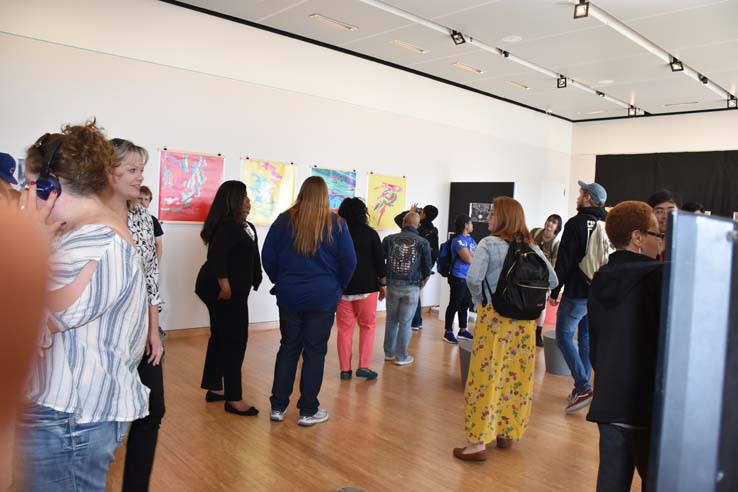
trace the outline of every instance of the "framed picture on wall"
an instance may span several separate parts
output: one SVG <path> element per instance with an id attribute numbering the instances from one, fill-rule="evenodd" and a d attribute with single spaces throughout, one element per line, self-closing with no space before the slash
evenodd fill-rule
<path id="1" fill-rule="evenodd" d="M 491 211 L 492 205 L 491 203 L 469 203 L 469 216 L 473 222 L 487 222 Z"/>
<path id="2" fill-rule="evenodd" d="M 204 223 L 215 194 L 223 179 L 224 165 L 224 158 L 220 155 L 170 150 L 164 148 L 160 152 L 159 220 L 163 222 L 190 223 Z"/>

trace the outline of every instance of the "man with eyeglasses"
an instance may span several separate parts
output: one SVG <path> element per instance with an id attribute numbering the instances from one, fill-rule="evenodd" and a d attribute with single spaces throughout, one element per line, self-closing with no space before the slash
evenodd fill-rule
<path id="1" fill-rule="evenodd" d="M 660 234 L 665 235 L 667 231 L 667 221 L 669 214 L 681 208 L 681 199 L 678 194 L 666 189 L 653 193 L 648 199 L 647 202 L 652 208 L 657 219 Z M 659 262 L 664 260 L 664 254 L 665 242 L 662 240 L 661 247 L 658 257 Z"/>
<path id="2" fill-rule="evenodd" d="M 565 226 L 559 248 L 555 270 L 560 283 L 551 293 L 549 303 L 554 306 L 559 305 L 559 294 L 565 285 L 557 315 L 556 332 L 556 340 L 574 380 L 574 388 L 569 396 L 565 412 L 572 413 L 582 409 L 589 405 L 594 395 L 590 379 L 592 369 L 589 357 L 589 320 L 587 306 L 589 295 L 589 281 L 579 267 L 579 263 L 585 255 L 589 238 L 598 221 L 604 221 L 608 215 L 604 208 L 608 192 L 598 183 L 588 184 L 582 181 L 577 181 L 580 187 L 577 202 L 578 214 L 568 220 Z M 578 346 L 573 342 L 575 331 L 578 336 Z"/>

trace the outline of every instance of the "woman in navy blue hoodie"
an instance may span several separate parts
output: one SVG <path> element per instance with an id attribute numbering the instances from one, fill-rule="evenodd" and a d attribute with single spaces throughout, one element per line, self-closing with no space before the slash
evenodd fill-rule
<path id="1" fill-rule="evenodd" d="M 318 395 L 322 382 L 327 343 L 334 320 L 337 305 L 354 272 L 356 257 L 352 239 L 344 220 L 330 212 L 327 184 L 319 177 L 309 177 L 303 184 L 293 206 L 277 218 L 267 234 L 262 252 L 263 268 L 275 286 L 272 292 L 276 295 L 279 309 L 281 340 L 276 360 L 271 400 L 271 421 L 283 421 L 289 403 L 300 355 L 303 359 L 300 386 L 301 395 L 297 405 L 300 412 L 298 424 L 308 426 L 328 420 L 328 411 L 319 407 Z"/>

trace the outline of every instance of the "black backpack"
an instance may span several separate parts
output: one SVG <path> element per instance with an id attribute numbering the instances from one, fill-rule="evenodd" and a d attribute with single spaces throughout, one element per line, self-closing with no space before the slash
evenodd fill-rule
<path id="1" fill-rule="evenodd" d="M 509 247 L 497 285 L 496 291 L 489 297 L 496 312 L 506 317 L 519 320 L 534 320 L 538 318 L 545 306 L 549 284 L 549 272 L 546 263 L 523 239 L 519 237 L 512 241 L 508 242 Z M 487 296 L 483 285 L 483 305 L 487 305 Z M 486 290 L 492 292 L 485 278 Z"/>

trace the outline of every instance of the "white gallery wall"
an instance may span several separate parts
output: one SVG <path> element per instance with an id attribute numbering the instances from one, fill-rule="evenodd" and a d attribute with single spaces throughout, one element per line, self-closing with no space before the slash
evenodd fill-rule
<path id="1" fill-rule="evenodd" d="M 366 196 L 366 175 L 370 172 L 408 177 L 407 202 L 435 203 L 441 212 L 436 224 L 445 237 L 450 181 L 515 181 L 515 196 L 524 204 L 531 226 L 540 225 L 549 213 L 566 214 L 573 128 L 571 123 L 345 54 L 151 0 L 0 0 L 0 58 L 4 70 L 0 97 L 0 149 L 18 157 L 44 132 L 57 130 L 63 122 L 79 123 L 94 115 L 110 137 L 127 138 L 147 148 L 152 156 L 145 173 L 145 182 L 154 192 L 154 204 L 158 193 L 158 151 L 161 147 L 225 155 L 225 179 L 239 179 L 241 156 L 296 163 L 299 183 L 308 175 L 311 164 L 358 171 L 357 195 Z M 197 225 L 165 224 L 161 285 L 165 304 L 163 327 L 173 329 L 208 326 L 207 311 L 193 293 L 195 277 L 205 255 Z M 268 281 L 249 299 L 251 322 L 277 320 L 277 309 Z M 439 304 L 442 283 L 436 274 L 423 293 L 423 305 Z M 262 243 L 268 229 L 257 228 Z"/>
<path id="2" fill-rule="evenodd" d="M 738 150 L 738 110 L 726 111 L 615 120 L 573 124 L 572 162 L 569 186 L 575 193 L 570 193 L 568 205 L 569 215 L 573 215 L 576 208 L 577 183 L 579 179 L 589 182 L 595 179 L 596 155 L 629 154 Z"/>

